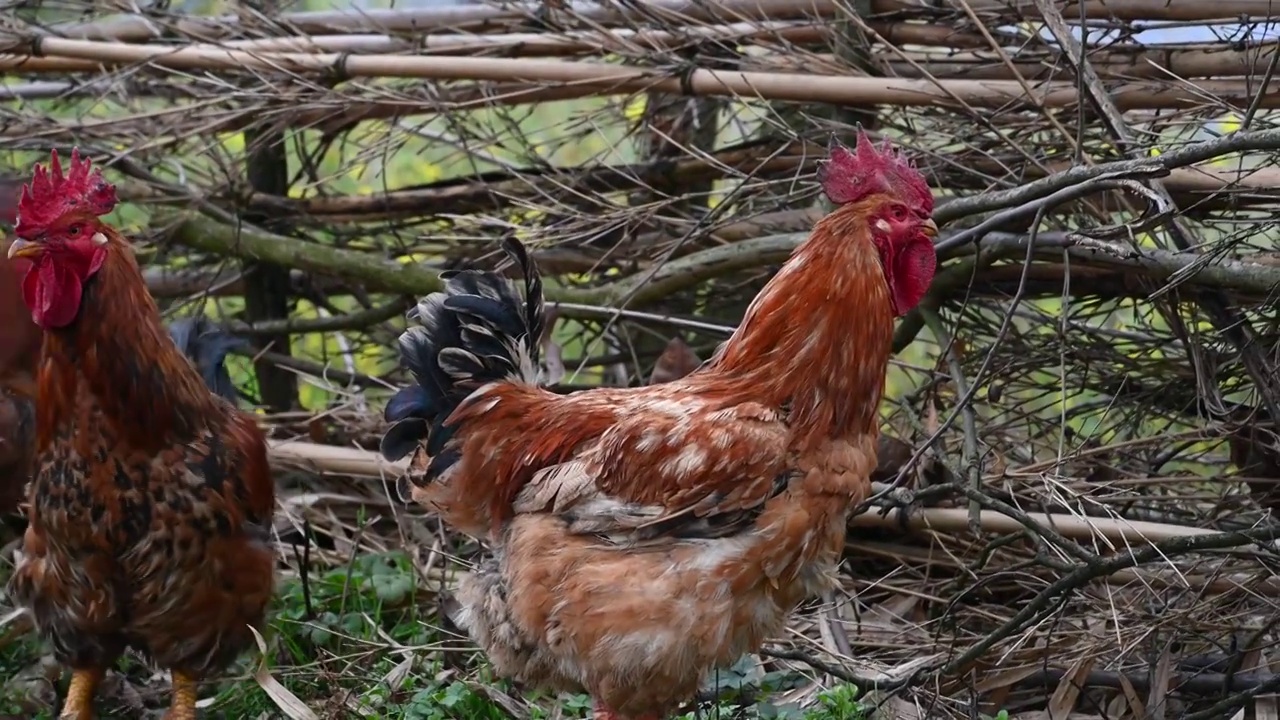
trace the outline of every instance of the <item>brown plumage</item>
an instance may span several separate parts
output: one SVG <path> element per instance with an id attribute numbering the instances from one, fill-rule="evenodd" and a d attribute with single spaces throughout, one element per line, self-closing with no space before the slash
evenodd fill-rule
<path id="1" fill-rule="evenodd" d="M 522 301 L 497 275 L 475 272 L 449 273 L 444 291 L 423 299 L 416 314 L 420 324 L 401 337 L 402 356 L 419 381 L 390 402 L 382 452 L 391 459 L 414 452 L 406 478 L 412 497 L 456 528 L 489 541 L 496 556 L 461 583 L 452 616 L 488 654 L 497 673 L 543 688 L 592 693 L 600 720 L 647 720 L 665 716 L 692 698 L 709 670 L 730 664 L 780 631 L 796 604 L 830 586 L 843 547 L 848 512 L 869 493 L 869 475 L 875 467 L 879 409 L 895 318 L 920 300 L 934 272 L 932 200 L 922 178 L 891 151 L 878 151 L 863 137 L 856 153 L 837 146 L 821 175 L 825 191 L 841 207 L 825 217 L 750 306 L 741 325 L 709 362 L 683 377 L 652 387 L 589 390 L 562 397 L 538 386 L 535 343 L 541 332 L 541 289 L 533 263 L 514 241 L 506 249 L 525 267 L 526 299 Z"/>
<path id="2" fill-rule="evenodd" d="M 28 263 L 7 259 L 8 241 L 0 237 L 0 514 L 12 513 L 18 507 L 30 469 L 30 458 L 34 448 L 34 424 L 35 376 L 42 334 L 22 301 L 21 280 Z M 11 229 L 16 220 L 16 207 L 22 181 L 11 178 L 0 178 L 0 226 Z"/>
<path id="3" fill-rule="evenodd" d="M 9 240 L 0 240 L 0 515 L 14 513 L 24 496 L 31 469 L 30 462 L 35 449 L 35 414 L 37 391 L 35 378 L 43 336 L 23 298 L 21 283 L 30 265 L 29 261 L 7 258 Z M 182 350 L 201 372 L 210 388 L 234 402 L 237 396 L 225 375 L 224 357 L 227 351 L 242 342 L 219 329 L 213 328 L 202 318 L 187 318 L 174 322 L 169 332 L 185 334 Z M 12 226 L 14 210 L 5 199 L 12 189 L 8 180 L 0 179 L 0 222 Z"/>
<path id="4" fill-rule="evenodd" d="M 70 171 L 64 178 L 55 153 L 51 173 L 39 168 L 24 197 L 12 255 L 31 259 L 36 274 L 23 298 L 45 333 L 38 377 L 35 468 L 30 491 L 30 516 L 20 559 L 9 586 L 10 595 L 31 613 L 40 632 L 51 641 L 56 658 L 74 671 L 62 717 L 91 719 L 94 690 L 105 672 L 127 647 L 133 647 L 173 674 L 174 696 L 168 720 L 195 719 L 196 682 L 223 669 L 254 643 L 249 626 L 261 628 L 274 583 L 274 556 L 268 533 L 275 500 L 263 435 L 252 418 L 212 392 L 166 331 L 127 242 L 98 219 L 115 205 L 114 190 L 73 153 Z"/>

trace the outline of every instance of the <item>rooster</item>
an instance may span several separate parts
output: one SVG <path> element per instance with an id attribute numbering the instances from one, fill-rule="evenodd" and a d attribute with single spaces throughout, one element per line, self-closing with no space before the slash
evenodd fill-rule
<path id="1" fill-rule="evenodd" d="M 30 459 L 35 443 L 35 374 L 43 335 L 25 305 L 20 287 L 21 279 L 27 268 L 4 257 L 8 245 L 0 241 L 0 514 L 12 513 L 18 508 L 30 470 Z M 224 362 L 228 351 L 248 345 L 245 340 L 231 335 L 203 317 L 179 319 L 169 325 L 169 331 L 175 342 L 200 371 L 210 389 L 234 403 L 238 397 Z M 0 203 L 0 220 L 4 220 L 3 203 Z"/>
<path id="2" fill-rule="evenodd" d="M 198 680 L 222 670 L 255 643 L 252 628 L 261 628 L 274 587 L 274 553 L 268 532 L 275 501 L 263 434 L 251 417 L 208 389 L 196 367 L 183 355 L 165 328 L 128 243 L 101 219 L 117 202 L 114 188 L 74 150 L 65 176 L 55 151 L 48 168 L 39 165 L 20 196 L 16 238 L 6 254 L 31 262 L 22 284 L 23 298 L 44 336 L 37 378 L 36 443 L 28 525 L 20 557 L 8 586 L 10 596 L 30 613 L 40 633 L 51 642 L 56 658 L 73 671 L 61 717 L 90 720 L 97 686 L 116 659 L 130 646 L 172 673 L 172 701 L 166 720 L 194 720 Z"/>
<path id="3" fill-rule="evenodd" d="M 14 361 L 0 365 L 0 514 L 14 513 L 23 497 L 24 490 L 30 471 L 30 462 L 35 443 L 35 423 L 36 389 L 34 377 L 38 356 L 40 334 L 36 334 L 35 352 L 18 355 Z M 229 350 L 247 345 L 246 341 L 223 331 L 204 317 L 182 319 L 169 324 L 169 332 L 190 361 L 194 362 L 210 389 L 234 404 L 239 399 L 231 380 L 224 361 Z M 35 326 L 24 316 L 1 332 L 11 342 L 16 338 L 21 341 L 27 325 Z M 5 298 L 0 298 L 0 308 L 4 308 Z M 0 266 L 0 274 L 7 269 Z"/>
<path id="4" fill-rule="evenodd" d="M 844 545 L 848 512 L 867 496 L 877 460 L 878 414 L 896 318 L 920 302 L 935 272 L 933 200 L 924 178 L 892 147 L 876 148 L 861 132 L 855 151 L 836 144 L 818 172 L 821 186 L 835 206 L 751 303 L 739 328 L 705 365 L 662 385 L 556 394 L 539 385 L 536 341 L 543 328 L 543 297 L 536 267 L 520 244 L 510 239 L 503 248 L 524 270 L 524 299 L 499 273 L 449 271 L 442 291 L 425 297 L 410 314 L 418 322 L 399 338 L 400 355 L 418 381 L 389 400 L 381 452 L 390 461 L 414 453 L 400 488 L 453 527 L 489 542 L 495 554 L 460 583 L 449 617 L 485 650 L 497 673 L 528 685 L 593 695 L 595 720 L 657 720 L 694 697 L 708 671 L 728 665 L 779 632 L 798 603 L 829 588 Z"/>
<path id="5" fill-rule="evenodd" d="M 30 469 L 29 464 L 35 441 L 35 375 L 43 333 L 32 319 L 22 295 L 21 282 L 29 267 L 28 262 L 6 258 L 7 243 L 0 239 L 0 514 L 13 513 L 18 507 Z M 203 317 L 178 319 L 169 326 L 170 334 L 181 349 L 196 364 L 211 389 L 235 403 L 237 396 L 224 363 L 225 356 L 232 349 L 247 346 L 247 342 L 225 332 Z M 17 220 L 17 203 L 23 183 L 18 177 L 0 177 L 0 224 L 12 230 Z"/>

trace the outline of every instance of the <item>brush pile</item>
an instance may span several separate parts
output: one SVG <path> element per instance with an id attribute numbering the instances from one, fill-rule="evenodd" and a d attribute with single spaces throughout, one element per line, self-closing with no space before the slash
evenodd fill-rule
<path id="1" fill-rule="evenodd" d="M 1269 0 L 1054 2 L 1047 0 L 664 0 L 474 4 L 418 9 L 319 10 L 210 1 L 109 8 L 65 0 L 20 10 L 0 24 L 0 164 L 19 174 L 49 151 L 77 145 L 106 168 L 127 203 L 118 218 L 138 241 L 152 291 L 173 316 L 204 312 L 252 341 L 231 361 L 233 379 L 274 428 L 284 507 L 277 529 L 309 550 L 281 558 L 298 574 L 348 566 L 354 558 L 408 546 L 423 585 L 452 584 L 476 549 L 395 499 L 391 469 L 372 458 L 388 388 L 404 383 L 393 346 L 413 298 L 437 289 L 440 270 L 498 263 L 498 238 L 515 234 L 534 250 L 555 306 L 545 354 L 558 388 L 663 381 L 687 372 L 722 340 L 767 278 L 823 212 L 812 174 L 830 135 L 850 141 L 857 124 L 906 147 L 940 197 L 939 276 L 925 303 L 898 326 L 878 481 L 911 489 L 911 506 L 857 517 L 850 528 L 845 593 L 813 603 L 788 636 L 737 669 L 749 685 L 785 678 L 784 687 L 720 693 L 722 703 L 803 703 L 833 684 L 853 683 L 889 717 L 1132 718 L 1276 717 L 1280 653 L 1275 651 L 1280 529 L 1270 511 L 1280 500 L 1280 329 L 1277 325 L 1280 92 L 1273 91 L 1280 47 L 1267 26 Z M 502 696 L 507 713 L 528 713 L 526 701 Z"/>

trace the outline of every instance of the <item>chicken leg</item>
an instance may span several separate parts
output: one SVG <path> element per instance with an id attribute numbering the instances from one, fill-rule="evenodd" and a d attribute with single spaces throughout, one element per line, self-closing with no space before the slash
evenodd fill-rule
<path id="1" fill-rule="evenodd" d="M 94 716 L 93 706 L 97 688 L 105 675 L 105 671 L 100 668 L 89 668 L 87 669 L 74 669 L 68 689 L 67 697 L 59 716 L 60 720 L 92 720 Z"/>
<path id="2" fill-rule="evenodd" d="M 197 720 L 196 708 L 197 694 L 197 680 L 183 673 L 176 672 L 172 673 L 172 700 L 170 708 L 162 720 Z"/>

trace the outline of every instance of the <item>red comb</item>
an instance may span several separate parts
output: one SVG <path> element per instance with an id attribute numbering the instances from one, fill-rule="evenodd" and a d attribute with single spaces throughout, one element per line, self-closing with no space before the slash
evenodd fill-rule
<path id="1" fill-rule="evenodd" d="M 90 159 L 81 159 L 77 149 L 73 147 L 68 174 L 63 174 L 57 151 L 52 151 L 49 168 L 36 164 L 31 182 L 23 186 L 18 205 L 18 213 L 15 234 L 22 237 L 37 233 L 68 212 L 83 211 L 98 216 L 111 212 L 117 202 L 114 186 L 106 182 L 99 170 L 92 168 Z"/>
<path id="2" fill-rule="evenodd" d="M 925 179 L 914 166 L 885 140 L 882 149 L 877 149 L 863 130 L 859 128 L 856 150 L 850 150 L 832 138 L 828 158 L 820 163 L 817 173 L 818 179 L 831 202 L 840 205 L 856 202 L 874 194 L 887 194 L 930 213 L 933 209 L 933 196 Z"/>

